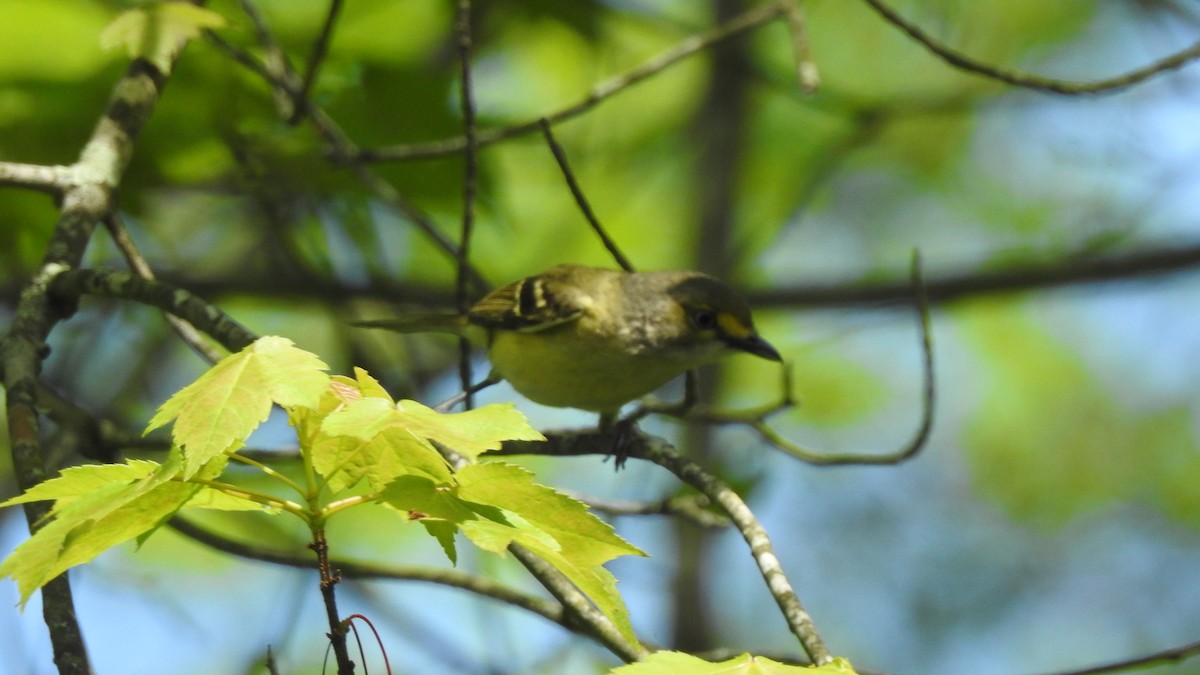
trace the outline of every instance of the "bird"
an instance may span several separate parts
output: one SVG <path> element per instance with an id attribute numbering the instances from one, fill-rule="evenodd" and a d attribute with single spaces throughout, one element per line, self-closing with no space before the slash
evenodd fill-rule
<path id="1" fill-rule="evenodd" d="M 739 352 L 781 362 L 780 353 L 756 332 L 747 300 L 729 285 L 707 274 L 688 270 L 633 272 L 564 263 L 490 291 L 464 314 L 419 314 L 352 322 L 357 327 L 386 329 L 405 333 L 438 332 L 455 334 L 487 349 L 493 372 L 486 382 L 505 380 L 522 396 L 546 406 L 578 409 L 600 413 L 602 430 L 613 423 L 623 405 L 649 394 L 685 372 Z"/>

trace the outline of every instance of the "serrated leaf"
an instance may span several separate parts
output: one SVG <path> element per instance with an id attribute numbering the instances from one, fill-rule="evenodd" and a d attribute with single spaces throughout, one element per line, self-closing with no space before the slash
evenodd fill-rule
<path id="1" fill-rule="evenodd" d="M 410 474 L 420 475 L 442 484 L 453 482 L 450 467 L 444 458 L 428 441 L 416 435 L 405 427 L 390 399 L 371 397 L 351 401 L 325 417 L 310 447 L 314 468 L 327 478 L 332 490 L 348 488 L 365 476 L 375 490 L 379 490 L 399 476 Z"/>
<path id="2" fill-rule="evenodd" d="M 458 528 L 475 544 L 485 550 L 503 555 L 511 542 L 519 543 L 560 571 L 610 619 L 626 639 L 636 642 L 626 607 L 616 588 L 616 579 L 600 565 L 616 556 L 643 553 L 617 536 L 610 526 L 591 515 L 582 503 L 533 482 L 531 473 L 521 468 L 496 462 L 466 466 L 455 475 L 456 486 L 439 485 L 421 476 L 403 476 L 393 481 L 379 495 L 384 502 L 402 511 L 420 513 L 423 520 L 436 519 L 447 524 L 431 531 L 451 556 L 453 543 L 445 528 L 451 525 Z"/>
<path id="3" fill-rule="evenodd" d="M 125 11 L 110 23 L 100 34 L 100 44 L 103 49 L 110 50 L 123 46 L 130 58 L 143 58 L 151 62 L 164 73 L 170 72 L 173 59 L 186 44 L 200 35 L 204 30 L 221 28 L 227 25 L 224 17 L 217 13 L 186 2 L 162 2 L 148 4 Z"/>
<path id="4" fill-rule="evenodd" d="M 544 441 L 545 437 L 530 425 L 525 417 L 510 403 L 490 405 L 460 413 L 442 414 L 415 401 L 403 400 L 395 406 L 403 418 L 404 425 L 418 435 L 441 444 L 471 458 L 489 450 L 498 450 L 504 440 L 527 440 Z"/>
<path id="5" fill-rule="evenodd" d="M 455 536 L 457 529 L 454 525 L 445 521 L 432 519 L 423 518 L 420 522 L 427 532 L 437 540 L 452 565 L 456 565 L 457 559 Z"/>
<path id="6" fill-rule="evenodd" d="M 294 347 L 289 339 L 266 335 L 239 352 L 223 359 L 194 382 L 178 392 L 162 405 L 147 427 L 146 433 L 175 419 L 172 435 L 175 444 L 182 448 L 184 459 L 184 478 L 190 478 L 207 462 L 218 455 L 236 450 L 269 414 L 272 403 L 286 407 L 314 408 L 328 387 L 329 376 L 323 372 L 328 367 L 314 355 Z"/>
<path id="7" fill-rule="evenodd" d="M 575 584 L 614 624 L 627 640 L 636 643 L 637 639 L 629 620 L 628 611 L 616 587 L 616 580 L 601 564 L 621 555 L 646 555 L 617 535 L 611 526 L 592 515 L 581 502 L 532 481 L 533 474 L 522 468 L 497 462 L 467 465 L 455 475 L 459 482 L 458 497 L 470 503 L 498 507 L 515 530 L 512 538 L 551 564 Z M 470 527 L 464 526 L 462 531 L 474 540 L 472 534 L 481 533 L 488 536 L 484 543 L 496 544 L 494 528 L 481 528 L 477 522 Z"/>
<path id="8" fill-rule="evenodd" d="M 689 654 L 670 651 L 658 651 L 639 662 L 618 667 L 610 671 L 610 675 L 811 675 L 815 673 L 834 675 L 856 675 L 847 659 L 838 658 L 823 666 L 800 666 L 781 663 L 767 658 L 745 654 L 720 662 L 709 662 Z"/>
<path id="9" fill-rule="evenodd" d="M 173 480 L 179 470 L 178 464 L 170 462 L 139 480 L 112 482 L 87 494 L 74 497 L 57 511 L 54 519 L 19 546 L 0 564 L 0 576 L 12 577 L 18 584 L 22 606 L 36 590 L 71 567 L 88 562 L 107 549 L 153 531 L 190 499 L 201 487 Z"/>
<path id="10" fill-rule="evenodd" d="M 145 460 L 129 460 L 124 464 L 111 464 L 83 465 L 64 469 L 60 476 L 44 481 L 22 494 L 0 503 L 0 507 L 45 500 L 59 500 L 54 508 L 59 508 L 78 498 L 91 494 L 114 483 L 138 480 L 150 475 L 161 466 L 157 462 Z"/>
<path id="11" fill-rule="evenodd" d="M 354 367 L 355 381 L 362 396 L 372 398 L 381 398 L 393 403 L 394 400 L 384 387 L 365 370 L 357 366 Z"/>
<path id="12" fill-rule="evenodd" d="M 452 488 L 439 485 L 424 477 L 405 475 L 397 478 L 381 492 L 380 497 L 383 502 L 403 511 L 420 513 L 424 516 L 443 520 L 456 525 L 479 516 L 468 506 L 460 499 Z"/>
<path id="13" fill-rule="evenodd" d="M 469 457 L 475 457 L 484 451 L 498 449 L 504 440 L 545 440 L 544 436 L 530 426 L 526 418 L 510 404 L 495 404 L 462 413 L 439 413 L 415 401 L 403 400 L 393 406 L 388 399 L 372 397 L 348 402 L 344 409 L 336 412 L 321 426 L 329 435 L 349 435 L 367 439 L 388 428 L 403 428 L 418 437 L 437 442 Z"/>
<path id="14" fill-rule="evenodd" d="M 456 475 L 459 485 L 458 496 L 465 501 L 495 506 L 506 512 L 515 513 L 540 530 L 549 533 L 576 562 L 585 565 L 598 565 L 623 555 L 647 555 L 617 535 L 611 525 L 591 514 L 583 503 L 548 487 L 534 483 L 532 473 L 520 467 L 499 462 L 488 462 L 464 467 Z"/>

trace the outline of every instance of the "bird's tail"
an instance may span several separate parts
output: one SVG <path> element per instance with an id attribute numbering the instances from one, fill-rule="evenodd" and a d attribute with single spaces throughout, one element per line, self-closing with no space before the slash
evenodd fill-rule
<path id="1" fill-rule="evenodd" d="M 412 315 L 402 315 L 385 319 L 348 321 L 350 325 L 361 328 L 378 328 L 403 333 L 416 333 L 429 332 L 448 333 L 461 336 L 467 336 L 469 325 L 465 316 L 449 314 L 416 314 Z"/>

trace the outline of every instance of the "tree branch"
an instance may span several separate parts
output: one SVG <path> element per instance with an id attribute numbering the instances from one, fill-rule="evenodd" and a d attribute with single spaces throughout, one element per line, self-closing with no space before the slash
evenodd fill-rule
<path id="1" fill-rule="evenodd" d="M 0 162 L 0 186 L 17 187 L 41 191 L 53 194 L 59 194 L 70 188 L 76 182 L 76 171 L 74 166 L 56 166 L 38 165 L 9 162 Z"/>
<path id="2" fill-rule="evenodd" d="M 615 241 L 609 236 L 596 216 L 571 169 L 565 152 L 555 138 L 552 131 L 550 122 L 546 118 L 542 118 L 539 122 L 545 139 L 560 168 L 569 189 L 586 220 L 615 261 L 622 269 L 628 272 L 634 272 L 634 266 L 620 250 Z"/>
<path id="3" fill-rule="evenodd" d="M 819 635 L 813 623 L 783 571 L 768 535 L 749 508 L 737 493 L 695 462 L 674 450 L 665 440 L 634 430 L 628 434 L 627 443 L 622 449 L 627 455 L 659 464 L 699 491 L 725 512 L 743 536 L 770 592 L 779 606 L 790 629 L 814 663 L 821 665 L 831 661 L 832 657 Z M 517 441 L 505 443 L 495 455 L 534 454 L 565 456 L 612 454 L 612 434 L 589 431 L 548 433 L 546 442 Z"/>
<path id="4" fill-rule="evenodd" d="M 301 84 L 292 98 L 292 113 L 287 120 L 289 124 L 297 124 L 303 117 L 308 105 L 311 89 L 321 65 L 327 54 L 334 27 L 343 5 L 343 0 L 330 0 L 328 12 L 317 39 L 314 43 Z"/>
<path id="5" fill-rule="evenodd" d="M 459 0 L 457 10 L 458 49 L 460 68 L 460 99 L 466 143 L 465 150 L 462 217 L 459 244 L 457 251 L 458 264 L 455 287 L 456 308 L 459 314 L 467 315 L 470 305 L 470 254 L 473 231 L 478 182 L 477 167 L 476 112 L 472 87 L 471 52 L 472 44 L 470 0 Z M 474 408 L 472 360 L 472 345 L 465 336 L 458 339 L 459 353 L 459 374 L 465 409 Z"/>
<path id="6" fill-rule="evenodd" d="M 1099 256 L 1092 254 L 1065 255 L 1056 260 L 1010 265 L 1002 269 L 986 271 L 971 270 L 939 274 L 925 283 L 927 297 L 931 304 L 948 303 L 973 297 L 1076 285 L 1103 283 L 1193 271 L 1200 266 L 1200 244 L 1150 246 L 1124 253 Z M 911 282 L 898 281 L 877 283 L 845 283 L 784 287 L 747 293 L 752 305 L 763 307 L 848 307 L 870 305 L 908 303 L 912 298 Z"/>
<path id="7" fill-rule="evenodd" d="M 47 477 L 44 453 L 39 438 L 39 422 L 37 412 L 38 373 L 46 352 L 44 342 L 52 327 L 73 309 L 53 304 L 47 290 L 53 278 L 64 270 L 77 266 L 97 224 L 114 209 L 114 192 L 132 156 L 134 140 L 153 111 L 166 81 L 166 76 L 147 60 L 135 59 L 115 86 L 107 107 L 72 168 L 75 181 L 62 193 L 60 215 L 38 272 L 23 291 L 10 330 L 0 343 L 0 364 L 3 370 L 14 472 L 21 488 L 26 491 Z M 75 615 L 67 575 L 62 575 L 43 588 L 43 610 L 56 660 L 60 673 L 89 673 L 89 659 Z M 31 532 L 37 531 L 50 506 L 42 501 L 24 505 Z"/>
<path id="8" fill-rule="evenodd" d="M 980 62 L 938 42 L 916 25 L 908 21 L 881 0 L 863 0 L 888 22 L 897 27 L 927 49 L 950 65 L 964 71 L 1023 88 L 1064 95 L 1078 95 L 1110 93 L 1141 83 L 1163 73 L 1178 69 L 1200 57 L 1200 41 L 1186 49 L 1154 62 L 1146 66 L 1115 77 L 1087 82 L 1076 82 L 1039 76 L 1000 68 Z"/>
<path id="9" fill-rule="evenodd" d="M 67 271 L 55 276 L 50 283 L 50 291 L 55 295 L 67 298 L 76 298 L 87 295 L 131 300 L 156 307 L 182 319 L 214 338 L 231 352 L 239 351 L 256 340 L 257 336 L 236 322 L 222 311 L 184 290 L 165 283 L 147 279 L 126 272 L 84 269 Z"/>
<path id="10" fill-rule="evenodd" d="M 1076 670 L 1054 672 L 1048 675 L 1094 675 L 1138 669 L 1148 666 L 1180 662 L 1200 655 L 1200 640 L 1191 643 L 1141 656 Z"/>
<path id="11" fill-rule="evenodd" d="M 377 579 L 426 582 L 460 589 L 528 611 L 575 632 L 580 632 L 578 626 L 569 620 L 559 604 L 503 586 L 485 577 L 467 574 L 456 570 L 399 565 L 385 565 L 364 561 L 332 557 L 329 564 L 341 572 L 342 577 L 348 579 Z M 216 533 L 178 516 L 169 521 L 168 525 L 181 534 L 213 549 L 241 557 L 300 569 L 315 569 L 316 565 L 311 556 L 273 551 L 248 542 L 242 542 Z"/>
<path id="12" fill-rule="evenodd" d="M 105 220 L 105 225 L 117 247 L 121 252 L 130 268 L 138 277 L 151 281 L 156 279 L 154 272 L 139 250 L 125 226 L 122 218 L 114 211 Z M 211 364 L 220 360 L 221 354 L 204 340 L 196 329 L 186 321 L 168 313 L 165 318 L 178 336 L 199 355 Z"/>

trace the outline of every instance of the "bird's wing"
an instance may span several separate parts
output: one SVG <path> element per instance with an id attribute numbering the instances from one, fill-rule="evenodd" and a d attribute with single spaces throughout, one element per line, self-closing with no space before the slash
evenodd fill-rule
<path id="1" fill-rule="evenodd" d="M 487 327 L 526 332 L 536 332 L 576 320 L 583 314 L 583 307 L 554 274 L 542 274 L 521 279 L 492 291 L 471 308 L 469 315 L 471 323 Z"/>

